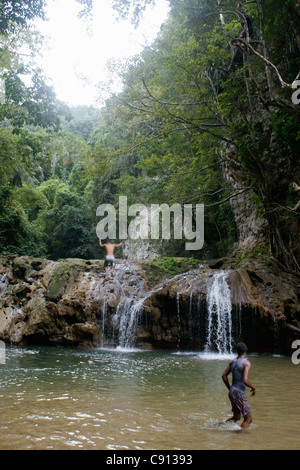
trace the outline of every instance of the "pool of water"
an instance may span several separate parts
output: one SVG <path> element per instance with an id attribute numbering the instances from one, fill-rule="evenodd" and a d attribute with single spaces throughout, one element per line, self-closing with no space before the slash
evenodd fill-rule
<path id="1" fill-rule="evenodd" d="M 0 364 L 0 408 L 1 412 L 0 435 L 0 450 L 42 449 L 157 450 L 293 449 L 299 449 L 300 415 L 300 365 L 294 365 L 289 357 L 255 354 L 248 356 L 252 363 L 251 380 L 257 389 L 257 396 L 249 398 L 253 414 L 253 425 L 242 431 L 238 424 L 225 424 L 226 419 L 232 415 L 226 388 L 220 378 L 231 357 L 195 352 L 177 352 L 103 349 L 81 350 L 64 348 L 36 347 L 23 348 L 7 347 L 5 353 L 5 364 Z"/>

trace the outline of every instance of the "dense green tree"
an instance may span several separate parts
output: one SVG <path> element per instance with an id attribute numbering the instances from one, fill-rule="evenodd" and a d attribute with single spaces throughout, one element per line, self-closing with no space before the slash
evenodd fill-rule
<path id="1" fill-rule="evenodd" d="M 292 102 L 292 84 L 298 75 L 299 39 L 299 23 L 295 24 L 298 13 L 295 1 L 290 1 L 282 5 L 275 1 L 269 2 L 260 0 L 242 5 L 233 1 L 191 0 L 179 1 L 173 0 L 172 14 L 159 39 L 138 58 L 124 73 L 124 91 L 116 98 L 113 127 L 118 130 L 95 149 L 96 172 L 115 169 L 116 183 L 136 197 L 153 195 L 150 188 L 164 188 L 166 197 L 205 201 L 207 209 L 212 206 L 211 219 L 216 221 L 215 212 L 228 200 L 247 191 L 252 193 L 260 215 L 265 221 L 271 251 L 286 268 L 299 269 L 298 235 L 299 227 L 297 208 L 298 196 L 294 189 L 293 180 L 299 181 L 299 169 L 297 152 L 299 121 L 299 106 Z M 235 175 L 236 183 L 232 189 L 222 178 L 223 168 Z M 245 25 L 245 13 L 250 15 L 253 27 L 251 34 Z M 121 167 L 128 169 L 119 177 L 118 172 Z M 225 225 L 224 229 L 228 232 L 227 220 L 220 218 Z M 220 240 L 225 240 L 219 226 Z M 156 166 L 156 175 L 150 180 Z M 110 112 L 115 105 L 111 101 Z M 283 24 L 291 26 L 283 28 Z"/>
<path id="2" fill-rule="evenodd" d="M 16 26 L 27 26 L 29 21 L 35 18 L 44 18 L 44 14 L 45 0 L 2 0 L 0 4 L 0 34 L 8 34 Z"/>
<path id="3" fill-rule="evenodd" d="M 89 218 L 89 212 L 86 208 L 83 198 L 79 196 L 71 190 L 68 185 L 60 180 L 50 180 L 40 185 L 40 191 L 46 196 L 50 206 L 40 213 L 38 223 L 42 226 L 45 240 L 50 258 L 54 259 L 72 257 L 86 258 L 93 257 L 93 246 L 95 243 L 95 234 L 92 230 Z"/>
<path id="4" fill-rule="evenodd" d="M 25 124 L 58 130 L 60 124 L 60 120 L 55 103 L 55 95 L 52 88 L 47 85 L 39 69 L 35 70 L 31 78 L 32 85 L 28 87 L 21 78 L 24 73 L 24 68 L 17 71 L 10 70 L 3 75 L 5 90 L 5 102 L 0 105 L 0 119 L 3 120 L 5 119 L 10 121 L 14 127 L 15 132 L 18 132 Z"/>
<path id="5" fill-rule="evenodd" d="M 222 119 L 212 107 L 212 96 L 211 83 L 202 72 L 208 60 L 200 55 L 199 44 L 184 26 L 182 18 L 171 18 L 162 35 L 150 49 L 146 49 L 139 60 L 135 61 L 124 74 L 124 92 L 108 103 L 107 127 L 111 132 L 102 133 L 93 153 L 94 165 L 89 166 L 96 174 L 110 172 L 115 183 L 118 193 L 128 195 L 131 202 L 137 200 L 144 203 L 159 202 L 199 203 L 214 204 L 226 197 L 227 185 L 222 179 L 217 156 L 225 136 L 221 131 L 223 124 Z M 207 240 L 209 240 L 211 255 L 222 255 L 234 238 L 234 225 L 231 212 L 227 202 L 227 220 L 222 221 L 218 214 L 219 209 L 217 205 L 207 214 L 206 223 Z"/>
<path id="6" fill-rule="evenodd" d="M 0 189 L 0 199 L 1 203 L 0 208 L 0 239 L 1 253 L 6 254 L 16 253 L 22 255 L 41 256 L 45 256 L 47 252 L 46 247 L 42 239 L 42 234 L 37 226 L 29 221 L 26 213 L 22 206 L 14 196 L 13 188 L 7 184 L 5 185 L 1 184 Z"/>
<path id="7" fill-rule="evenodd" d="M 1 252 L 51 256 L 55 257 L 69 255 L 83 256 L 89 252 L 90 222 L 90 214 L 79 195 L 84 193 L 86 181 L 82 172 L 82 162 L 88 152 L 87 143 L 83 140 L 93 133 L 86 118 L 85 131 L 79 123 L 84 113 L 77 110 L 71 110 L 61 103 L 57 102 L 52 88 L 48 86 L 41 70 L 34 67 L 34 54 L 40 46 L 40 37 L 29 28 L 31 20 L 44 17 L 45 1 L 14 1 L 4 0 L 0 6 L 0 65 L 2 92 L 0 103 L 0 201 L 1 208 L 0 219 L 0 232 Z M 32 59 L 32 63 L 24 65 L 23 54 L 25 45 Z M 55 179 L 56 186 L 51 192 L 51 185 L 45 187 L 47 181 L 54 177 L 59 178 L 59 185 Z M 72 119 L 76 121 L 74 132 L 67 128 Z M 59 243 L 54 243 L 53 234 L 58 236 Z M 70 232 L 74 239 L 70 245 Z"/>
<path id="8" fill-rule="evenodd" d="M 263 221 L 270 250 L 284 268 L 299 270 L 299 167 L 298 156 L 299 134 L 299 106 L 292 101 L 293 83 L 299 76 L 299 14 L 296 1 L 262 0 L 238 3 L 234 0 L 170 0 L 171 13 L 157 40 L 140 55 L 119 68 L 123 81 L 123 91 L 109 99 L 101 111 L 86 107 L 70 108 L 58 102 L 42 76 L 31 68 L 32 84 L 25 86 L 23 65 L 18 53 L 21 27 L 26 27 L 34 16 L 43 16 L 43 3 L 23 2 L 23 7 L 28 3 L 28 11 L 23 13 L 19 2 L 2 2 L 2 29 L 0 67 L 6 74 L 6 102 L 0 105 L 0 167 L 1 193 L 0 237 L 4 252 L 43 252 L 55 259 L 68 256 L 97 257 L 95 226 L 96 207 L 103 202 L 117 204 L 119 194 L 127 194 L 129 203 L 205 203 L 205 249 L 193 256 L 222 256 L 237 237 L 230 200 L 250 194 Z M 131 18 L 136 25 L 140 15 L 153 0 L 114 0 L 113 5 L 120 18 Z M 162 245 L 162 255 L 185 255 L 181 245 L 172 242 L 168 246 Z M 77 0 L 83 6 L 80 15 L 87 18 L 92 12 L 93 0 Z M 8 15 L 9 7 L 12 15 L 23 15 L 23 21 L 16 19 L 13 28 L 6 27 L 4 13 Z M 28 32 L 27 41 L 33 49 L 38 44 Z M 245 13 L 250 15 L 252 28 L 246 28 Z"/>

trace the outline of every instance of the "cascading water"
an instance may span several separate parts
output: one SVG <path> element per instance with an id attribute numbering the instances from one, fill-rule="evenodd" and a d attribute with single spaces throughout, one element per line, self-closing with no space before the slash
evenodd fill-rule
<path id="1" fill-rule="evenodd" d="M 114 278 L 111 278 L 107 281 L 102 278 L 95 284 L 95 280 L 91 283 L 91 289 L 93 297 L 101 301 L 101 332 L 100 343 L 102 347 L 117 347 L 123 349 L 130 349 L 136 347 L 137 333 L 138 327 L 145 321 L 145 317 L 141 323 L 144 302 L 151 292 L 146 293 L 143 279 L 139 273 L 137 265 L 130 262 L 123 262 L 117 264 Z"/>
<path id="2" fill-rule="evenodd" d="M 126 298 L 118 304 L 117 308 L 116 313 L 113 320 L 115 327 L 118 331 L 118 340 L 119 348 L 126 349 L 130 349 L 136 347 L 137 331 L 139 326 L 143 323 L 142 318 L 145 322 L 145 318 L 143 318 L 144 306 L 145 301 L 149 297 L 154 293 L 162 289 L 160 286 L 159 288 L 153 291 L 146 293 L 138 299 L 131 297 Z"/>
<path id="3" fill-rule="evenodd" d="M 275 314 L 274 313 L 272 317 L 273 319 L 274 340 L 274 355 L 279 354 L 280 352 L 280 340 L 279 333 L 278 322 L 277 318 Z"/>
<path id="4" fill-rule="evenodd" d="M 177 321 L 178 336 L 177 343 L 177 349 L 181 348 L 180 347 L 181 333 L 181 325 L 180 308 L 180 294 L 178 291 L 176 294 L 176 297 Z"/>
<path id="5" fill-rule="evenodd" d="M 222 354 L 232 354 L 233 342 L 241 337 L 242 324 L 241 319 L 241 310 L 238 305 L 232 306 L 231 290 L 228 283 L 230 271 L 210 271 L 204 279 L 205 290 L 199 290 L 199 286 L 193 273 L 178 275 L 172 281 L 177 283 L 175 302 L 175 318 L 171 321 L 172 315 L 171 310 L 164 322 L 166 334 L 170 339 L 170 330 L 175 336 L 174 321 L 177 325 L 177 351 L 181 348 L 195 348 L 207 352 L 216 352 Z M 105 346 L 118 347 L 122 349 L 131 349 L 139 346 L 141 339 L 152 335 L 154 331 L 160 331 L 161 325 L 147 326 L 148 316 L 144 306 L 147 299 L 165 287 L 161 286 L 155 290 L 146 292 L 142 279 L 134 264 L 126 263 L 119 265 L 114 279 L 109 282 L 100 281 L 94 289 L 95 294 L 102 299 L 101 310 L 101 322 L 102 326 L 101 345 Z M 167 302 L 163 308 L 168 308 Z M 160 309 L 163 317 L 164 310 Z"/>
<path id="6" fill-rule="evenodd" d="M 209 280 L 207 287 L 207 296 L 206 300 L 207 306 L 207 334 L 205 348 L 206 353 L 216 350 L 220 353 L 224 354 L 232 352 L 232 313 L 231 294 L 230 289 L 226 280 L 228 272 L 222 271 L 214 274 Z"/>
<path id="7" fill-rule="evenodd" d="M 139 324 L 140 316 L 143 310 L 144 297 L 135 303 L 132 298 L 128 298 L 122 303 L 118 305 L 115 317 L 114 322 L 119 324 L 119 335 L 118 337 L 119 347 L 127 349 L 135 346 L 136 337 L 137 329 Z"/>
<path id="8" fill-rule="evenodd" d="M 108 300 L 104 299 L 102 309 L 102 346 L 104 346 L 105 342 L 105 327 L 107 315 L 107 301 Z"/>

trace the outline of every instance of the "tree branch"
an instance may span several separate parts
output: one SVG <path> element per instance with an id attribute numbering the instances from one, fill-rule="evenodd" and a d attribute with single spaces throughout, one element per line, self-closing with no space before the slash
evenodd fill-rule
<path id="1" fill-rule="evenodd" d="M 251 44 L 241 39 L 237 40 L 241 42 L 248 48 L 257 56 L 262 60 L 270 67 L 274 69 L 282 87 L 283 88 L 293 88 L 293 83 L 290 84 L 284 81 L 277 67 L 269 60 L 261 54 L 254 49 L 251 45 Z M 299 77 L 300 73 L 300 72 L 299 72 L 296 78 L 296 79 Z"/>

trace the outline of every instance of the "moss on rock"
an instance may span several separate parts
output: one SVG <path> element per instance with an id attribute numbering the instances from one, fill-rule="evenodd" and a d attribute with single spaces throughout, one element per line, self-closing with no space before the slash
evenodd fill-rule
<path id="1" fill-rule="evenodd" d="M 63 295 L 66 292 L 68 285 L 73 285 L 79 277 L 80 273 L 86 271 L 87 266 L 84 260 L 71 259 L 67 259 L 60 262 L 54 271 L 49 281 L 46 296 L 49 300 L 58 301 Z"/>
<path id="2" fill-rule="evenodd" d="M 161 281 L 165 279 L 190 270 L 199 267 L 199 260 L 191 258 L 177 257 L 165 257 L 161 258 L 155 258 L 150 260 L 144 261 L 139 261 L 138 263 L 144 271 L 147 279 L 147 282 L 150 288 L 161 282 Z"/>

